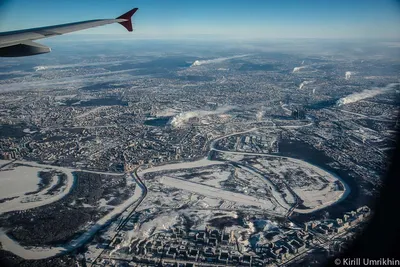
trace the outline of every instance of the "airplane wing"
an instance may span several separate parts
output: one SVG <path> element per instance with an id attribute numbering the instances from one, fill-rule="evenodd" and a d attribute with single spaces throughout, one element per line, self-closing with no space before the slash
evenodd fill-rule
<path id="1" fill-rule="evenodd" d="M 51 48 L 32 41 L 34 40 L 46 38 L 91 28 L 114 23 L 118 23 L 125 27 L 131 33 L 133 30 L 131 18 L 138 8 L 135 8 L 114 19 L 102 19 L 85 21 L 66 24 L 43 27 L 7 32 L 0 33 L 0 57 L 17 57 L 34 55 L 51 52 Z"/>

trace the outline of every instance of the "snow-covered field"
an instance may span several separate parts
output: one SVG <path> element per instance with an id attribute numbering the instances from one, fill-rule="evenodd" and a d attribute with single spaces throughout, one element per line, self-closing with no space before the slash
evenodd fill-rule
<path id="1" fill-rule="evenodd" d="M 213 171 L 211 175 L 212 179 L 207 179 L 207 175 L 189 179 L 181 179 L 182 172 L 174 173 L 173 175 L 163 176 L 160 181 L 163 185 L 187 191 L 205 196 L 230 202 L 240 203 L 240 205 L 253 205 L 265 209 L 282 213 L 290 208 L 295 202 L 295 197 L 294 193 L 302 200 L 307 209 L 295 209 L 296 212 L 307 213 L 323 208 L 343 199 L 349 194 L 350 190 L 347 184 L 338 177 L 316 166 L 304 161 L 292 158 L 276 156 L 268 156 L 258 153 L 247 153 L 228 151 L 219 151 L 225 157 L 229 155 L 229 159 L 239 161 L 243 160 L 243 155 L 251 155 L 258 156 L 257 163 L 252 166 L 266 174 L 272 173 L 281 180 L 272 183 L 267 175 L 264 176 L 246 167 L 241 168 L 242 170 L 236 172 L 236 178 L 243 181 L 243 187 L 235 190 L 242 190 L 243 194 L 222 189 L 220 183 L 228 179 L 229 174 L 221 172 L 219 174 L 212 168 L 203 168 L 202 170 Z M 210 166 L 224 163 L 220 162 L 203 159 L 195 162 L 182 163 L 165 165 L 147 169 L 139 172 L 139 175 L 152 172 L 179 170 Z M 284 175 L 286 172 L 294 172 L 300 169 L 304 176 L 294 176 L 294 182 L 286 181 Z M 251 186 L 255 186 L 259 187 L 258 193 L 262 194 L 263 192 L 272 194 L 272 198 L 264 197 L 255 197 L 253 192 Z M 338 190 L 336 183 L 340 183 L 345 190 Z M 276 185 L 280 185 L 282 193 L 277 191 Z M 203 203 L 206 207 L 209 204 Z"/>
<path id="2" fill-rule="evenodd" d="M 259 199 L 246 195 L 232 192 L 209 186 L 204 185 L 170 177 L 164 176 L 160 178 L 160 182 L 164 185 L 196 193 L 213 198 L 225 200 L 234 202 L 244 206 L 253 206 L 270 211 L 273 211 L 276 206 L 268 200 L 264 199 Z M 274 213 L 280 214 L 284 214 L 285 210 L 283 209 L 277 208 Z"/>
<path id="3" fill-rule="evenodd" d="M 227 181 L 229 177 L 233 175 L 234 167 L 228 167 L 225 162 L 215 161 L 211 161 L 207 159 L 203 159 L 193 162 L 163 165 L 137 172 L 142 178 L 144 174 L 149 173 L 166 171 L 179 170 L 178 172 L 168 172 L 168 174 L 160 174 L 155 176 L 156 180 L 160 181 L 159 185 L 151 180 L 146 180 L 149 191 L 147 199 L 151 198 L 154 202 L 164 206 L 168 203 L 168 207 L 172 208 L 176 208 L 184 203 L 201 208 L 216 207 L 228 209 L 233 208 L 254 206 L 265 210 L 272 214 L 283 215 L 291 207 L 288 205 L 284 206 L 264 194 L 255 196 L 251 195 L 252 191 L 245 188 L 252 187 L 256 188 L 263 186 L 267 189 L 263 178 L 249 170 L 246 170 L 247 175 L 243 181 L 237 181 L 244 186 L 239 185 L 234 192 L 222 187 L 221 183 Z M 173 188 L 183 190 L 183 191 L 174 193 L 162 192 L 166 188 Z M 199 201 L 193 202 L 193 197 L 199 197 Z M 189 197 L 183 192 L 193 193 Z M 146 206 L 146 201 L 142 205 Z"/>
<path id="4" fill-rule="evenodd" d="M 219 170 L 218 172 L 214 172 L 213 174 L 204 176 L 202 177 L 206 179 L 201 179 L 202 183 L 213 187 L 219 187 L 221 186 L 220 183 L 227 180 L 229 177 L 230 174 L 232 174 L 228 171 Z"/>
<path id="5" fill-rule="evenodd" d="M 290 206 L 285 198 L 278 192 L 277 191 L 271 181 L 267 179 L 261 175 L 250 169 L 245 167 L 242 167 L 242 169 L 246 171 L 247 175 L 246 173 L 247 176 L 250 175 L 253 177 L 258 178 L 258 180 L 268 186 L 269 192 L 271 192 L 272 195 L 275 202 L 281 207 L 282 207 L 287 210 L 290 209 Z"/>
<path id="6" fill-rule="evenodd" d="M 325 207 L 345 198 L 349 194 L 350 189 L 346 183 L 338 177 L 316 166 L 301 160 L 290 158 L 286 158 L 285 161 L 281 161 L 279 162 L 275 160 L 258 159 L 262 167 L 280 176 L 280 177 L 303 201 L 304 206 L 308 207 L 308 209 L 295 209 L 296 212 L 303 213 L 308 213 Z M 292 177 L 293 181 L 286 181 L 284 175 L 289 172 L 295 173 Z M 336 183 L 340 183 L 345 190 L 338 190 Z M 296 174 L 296 172 L 302 174 Z"/>
<path id="7" fill-rule="evenodd" d="M 323 207 L 333 203 L 340 198 L 343 193 L 343 191 L 335 191 L 335 187 L 332 183 L 330 185 L 323 189 L 324 190 L 314 191 L 301 188 L 293 188 L 293 189 L 298 196 L 304 201 L 303 204 L 311 209 L 319 209 Z M 296 209 L 295 212 L 306 213 L 303 211 L 308 211 L 309 213 L 309 210 L 300 210 Z"/>
<path id="8" fill-rule="evenodd" d="M 218 167 L 210 167 L 204 170 L 200 170 L 196 169 L 186 172 L 179 172 L 173 174 L 175 175 L 172 176 L 182 179 L 187 179 L 191 181 L 219 188 L 221 187 L 221 183 L 227 180 L 231 174 L 230 170 L 226 168 L 228 166 L 224 165 L 218 165 L 216 166 Z M 192 176 L 188 179 L 187 176 Z M 219 167 L 218 166 L 222 166 L 222 167 L 223 168 Z"/>
<path id="9" fill-rule="evenodd" d="M 268 155 L 261 153 L 252 153 L 233 151 L 224 151 L 212 148 L 222 154 L 224 159 L 229 155 L 231 159 L 233 155 L 237 155 L 258 156 L 257 163 L 254 163 L 252 166 L 267 174 L 270 173 L 280 177 L 281 182 L 270 178 L 275 182 L 284 184 L 282 188 L 286 187 L 286 183 L 304 202 L 302 203 L 309 209 L 295 209 L 296 212 L 303 213 L 310 213 L 333 204 L 346 198 L 350 191 L 350 187 L 339 177 L 319 167 L 302 160 L 288 157 L 284 157 L 273 155 Z M 279 203 L 283 204 L 283 201 L 278 201 L 281 199 L 288 204 L 294 202 L 295 196 L 288 190 L 284 190 L 286 195 L 284 198 L 276 191 L 272 185 L 270 185 L 274 196 Z M 294 178 L 304 184 L 302 185 L 291 182 L 285 180 L 284 174 L 286 173 L 295 171 L 297 169 L 304 173 L 304 176 L 297 176 Z M 336 183 L 340 183 L 343 190 L 338 190 Z M 315 177 L 321 177 L 325 182 L 318 181 Z M 306 180 L 311 179 L 313 182 Z"/>

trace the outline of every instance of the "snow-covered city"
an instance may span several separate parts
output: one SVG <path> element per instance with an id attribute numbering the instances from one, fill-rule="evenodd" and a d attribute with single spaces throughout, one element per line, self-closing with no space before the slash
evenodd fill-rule
<path id="1" fill-rule="evenodd" d="M 285 41 L 256 42 L 248 44 L 217 42 L 165 42 L 153 40 L 138 40 L 133 43 L 118 41 L 118 49 L 103 53 L 104 43 L 82 43 L 71 52 L 66 44 L 57 43 L 59 51 L 42 57 L 39 65 L 36 58 L 2 60 L 0 75 L 0 254 L 11 263 L 22 266 L 294 266 L 307 262 L 322 263 L 347 247 L 374 212 L 370 204 L 378 193 L 396 143 L 400 87 L 399 62 L 395 56 L 399 51 L 398 43 L 374 42 L 300 41 L 296 43 Z"/>

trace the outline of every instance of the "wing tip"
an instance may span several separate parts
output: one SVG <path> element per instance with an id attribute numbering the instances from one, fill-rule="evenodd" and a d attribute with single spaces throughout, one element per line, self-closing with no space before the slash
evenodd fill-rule
<path id="1" fill-rule="evenodd" d="M 137 12 L 138 8 L 134 8 L 129 11 L 118 17 L 116 18 L 119 19 L 124 19 L 125 21 L 118 23 L 120 24 L 126 28 L 129 32 L 132 32 L 133 30 L 132 20 L 131 19 L 133 15 Z"/>

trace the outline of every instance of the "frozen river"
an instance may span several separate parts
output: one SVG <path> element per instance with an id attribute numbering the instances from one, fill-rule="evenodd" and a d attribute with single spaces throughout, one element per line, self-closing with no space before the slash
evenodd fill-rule
<path id="1" fill-rule="evenodd" d="M 21 257 L 27 259 L 41 259 L 51 257 L 74 249 L 84 244 L 101 228 L 115 218 L 139 199 L 143 192 L 141 186 L 136 186 L 134 195 L 98 221 L 93 225 L 83 234 L 74 240 L 64 246 L 54 247 L 24 247 L 19 244 L 7 236 L 3 230 L 0 230 L 0 242 L 2 243 L 3 249 L 8 250 Z M 252 197 L 234 193 L 221 189 L 216 189 L 212 187 L 204 185 L 199 185 L 193 186 L 192 183 L 170 178 L 163 178 L 161 182 L 167 186 L 175 187 L 180 189 L 194 192 L 211 197 L 216 198 L 220 197 L 250 205 L 258 206 L 261 208 L 269 208 L 271 204 Z M 214 148 L 215 141 L 224 138 L 220 137 L 211 143 L 211 149 L 222 153 L 242 155 L 251 155 L 282 158 L 292 161 L 312 169 L 319 174 L 330 177 L 334 180 L 339 180 L 343 185 L 343 193 L 339 196 L 330 200 L 315 208 L 306 210 L 300 209 L 295 209 L 296 212 L 303 213 L 309 213 L 321 209 L 345 199 L 350 192 L 350 187 L 340 178 L 318 166 L 314 165 L 302 160 L 293 158 L 267 154 L 225 151 L 218 150 Z M 139 169 L 137 173 L 139 177 L 143 178 L 144 174 L 165 171 L 197 168 L 225 164 L 226 162 L 208 160 L 207 157 L 196 161 L 168 164 L 149 168 L 141 170 Z M 49 168 L 58 169 L 68 175 L 68 181 L 66 190 L 55 199 L 48 200 L 47 202 L 40 202 L 40 204 L 27 204 L 19 209 L 27 209 L 48 204 L 62 198 L 71 190 L 74 180 L 72 173 L 73 169 L 64 168 L 48 165 L 43 165 L 35 163 L 29 163 L 29 165 L 35 168 Z M 30 182 L 29 189 L 30 191 L 33 187 Z M 249 132 L 255 129 L 253 129 L 243 132 Z M 25 162 L 15 162 L 22 163 L 28 164 Z"/>
<path id="2" fill-rule="evenodd" d="M 63 246 L 43 247 L 25 247 L 21 245 L 16 241 L 12 239 L 5 233 L 4 229 L 0 229 L 0 242 L 4 250 L 7 250 L 25 259 L 42 259 L 50 257 L 76 249 L 84 244 L 99 230 L 113 220 L 138 200 L 142 196 L 143 190 L 140 186 L 136 186 L 133 196 L 121 204 L 117 206 L 110 212 L 108 214 L 89 226 L 87 231 L 78 237 Z M 15 163 L 25 164 L 33 167 L 34 169 L 30 175 L 35 175 L 38 169 L 48 168 L 60 170 L 68 175 L 67 189 L 63 191 L 63 193 L 55 197 L 41 202 L 23 203 L 24 205 L 13 207 L 8 207 L 9 210 L 20 210 L 33 208 L 49 204 L 60 199 L 70 192 L 74 183 L 74 179 L 72 173 L 74 171 L 83 171 L 76 169 L 71 169 L 48 165 L 39 164 L 31 162 L 16 161 Z M 121 175 L 121 173 L 109 173 L 95 172 L 95 173 L 111 175 Z M 136 183 L 135 179 L 130 175 L 130 181 L 127 183 Z M 5 208 L 1 209 L 4 213 Z"/>

